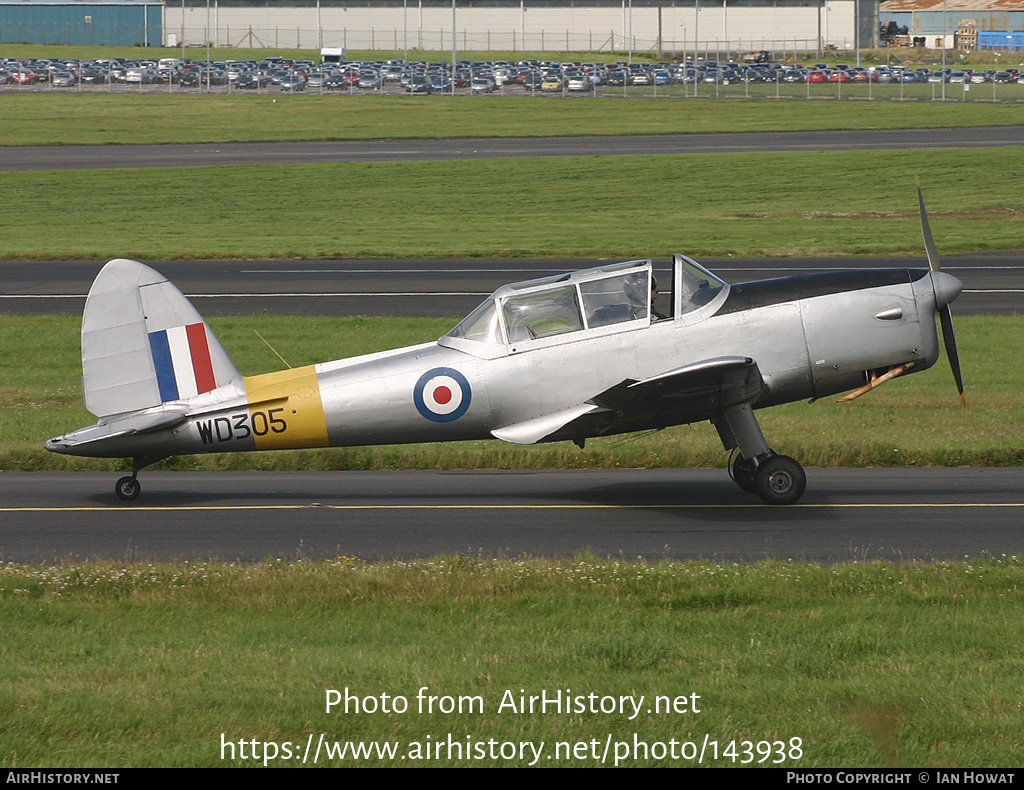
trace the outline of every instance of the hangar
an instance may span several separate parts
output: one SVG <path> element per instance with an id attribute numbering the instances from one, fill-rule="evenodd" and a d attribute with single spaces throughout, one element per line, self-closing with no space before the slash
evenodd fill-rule
<path id="1" fill-rule="evenodd" d="M 0 0 L 0 43 L 28 43 L 60 45 L 158 46 L 162 41 L 164 3 L 141 0 L 104 0 L 100 2 L 68 2 L 64 0 Z"/>
<path id="2" fill-rule="evenodd" d="M 901 28 L 906 28 L 908 37 L 924 37 L 926 46 L 933 48 L 953 48 L 965 50 L 1024 51 L 1024 0 L 886 0 L 880 4 L 879 15 L 880 23 L 884 25 L 891 21 Z"/>

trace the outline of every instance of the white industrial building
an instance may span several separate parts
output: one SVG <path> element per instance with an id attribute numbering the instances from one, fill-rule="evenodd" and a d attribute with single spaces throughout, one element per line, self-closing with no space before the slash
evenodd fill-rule
<path id="1" fill-rule="evenodd" d="M 463 51 L 509 51 L 701 52 L 762 50 L 787 51 L 815 51 L 828 48 L 847 49 L 877 45 L 878 26 L 876 0 L 613 0 L 455 0 L 423 0 L 306 0 L 297 3 L 262 0 L 168 0 L 164 12 L 164 43 L 196 45 L 208 41 L 220 46 L 286 48 L 346 47 L 349 51 L 370 49 L 448 51 L 454 46 Z"/>

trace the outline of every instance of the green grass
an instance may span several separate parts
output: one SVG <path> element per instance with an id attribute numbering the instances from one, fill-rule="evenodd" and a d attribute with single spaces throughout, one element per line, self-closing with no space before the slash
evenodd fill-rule
<path id="1" fill-rule="evenodd" d="M 585 556 L 562 560 L 455 556 L 421 561 L 370 564 L 344 557 L 331 561 L 160 564 L 92 562 L 63 566 L 0 566 L 0 617 L 5 625 L 0 701 L 6 713 L 0 732 L 0 761 L 9 768 L 263 765 L 263 759 L 242 759 L 238 741 L 256 742 L 290 743 L 300 756 L 308 740 L 394 742 L 403 755 L 417 742 L 543 742 L 549 756 L 557 743 L 599 741 L 660 743 L 717 741 L 723 754 L 731 741 L 783 741 L 787 767 L 1006 767 L 1020 762 L 1020 685 L 1024 678 L 1021 561 L 1014 556 L 956 563 L 856 563 L 826 567 L 794 563 L 628 562 Z M 498 708 L 504 699 L 562 691 L 577 696 L 645 696 L 641 715 L 525 713 Z M 390 714 L 325 709 L 328 688 L 364 697 L 406 697 L 409 711 Z M 526 765 L 531 759 L 449 760 L 445 751 L 439 759 L 321 759 L 318 765 Z M 480 697 L 482 712 L 419 713 L 416 697 L 422 687 L 427 695 Z M 699 713 L 647 713 L 654 695 L 695 699 Z M 625 757 L 623 765 L 693 766 L 697 761 Z M 569 759 L 540 759 L 544 766 L 598 765 L 593 756 Z M 235 743 L 235 759 L 222 760 L 222 741 Z M 302 765 L 299 760 L 270 759 L 268 765 Z M 723 755 L 705 765 L 735 765 Z"/>
<path id="2" fill-rule="evenodd" d="M 471 137 L 519 137 L 629 134 L 638 135 L 685 133 L 910 128 L 1020 124 L 1020 104 L 940 102 L 913 103 L 812 101 L 746 101 L 579 99 L 512 97 L 452 97 L 269 95 L 61 94 L 20 94 L 9 91 L 3 95 L 4 113 L 0 120 L 0 138 L 4 145 L 49 145 L 333 140 Z M 884 96 L 886 85 L 874 89 Z"/>
<path id="3" fill-rule="evenodd" d="M 1005 317 L 960 317 L 956 324 L 970 409 L 961 409 L 948 367 L 943 359 L 931 370 L 898 379 L 848 405 L 838 405 L 832 399 L 774 407 L 758 414 L 772 446 L 810 466 L 1016 465 L 1024 462 L 1024 418 L 1018 406 L 1024 374 L 1005 360 L 1024 356 L 1024 317 Z M 590 440 L 583 451 L 566 442 L 526 447 L 495 441 L 178 457 L 157 467 L 173 469 L 283 469 L 712 467 L 725 465 L 727 457 L 711 425 L 676 427 L 652 434 Z M 0 334 L 6 341 L 0 365 L 0 470 L 76 469 L 107 470 L 123 468 L 123 461 L 75 458 L 47 453 L 41 446 L 48 437 L 94 423 L 96 419 L 82 408 L 77 318 L 0 316 Z M 253 318 L 220 318 L 209 321 L 242 372 L 248 375 L 277 369 L 281 365 L 253 331 L 258 330 L 294 366 L 427 341 L 442 335 L 456 320 L 261 316 Z"/>
<path id="4" fill-rule="evenodd" d="M 12 196 L 0 221 L 0 259 L 202 258 L 495 257 L 539 256 L 632 257 L 685 252 L 694 255 L 920 254 L 922 245 L 913 182 L 919 176 L 924 185 L 939 248 L 945 253 L 1024 247 L 1024 198 L 1018 185 L 1024 176 L 1024 162 L 1017 147 L 1006 148 L 603 157 L 400 163 L 348 163 L 0 173 L 0 190 Z M 40 218 L 48 218 L 54 232 L 40 233 Z"/>

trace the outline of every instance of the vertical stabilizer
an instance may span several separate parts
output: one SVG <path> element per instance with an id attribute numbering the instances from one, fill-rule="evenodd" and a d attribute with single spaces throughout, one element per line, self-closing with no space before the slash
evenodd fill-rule
<path id="1" fill-rule="evenodd" d="M 84 310 L 82 331 L 83 381 L 86 408 L 98 418 L 153 407 L 165 402 L 189 398 L 232 383 L 241 386 L 242 378 L 218 340 L 186 297 L 159 273 L 140 263 L 125 259 L 115 259 L 106 264 L 92 284 Z"/>

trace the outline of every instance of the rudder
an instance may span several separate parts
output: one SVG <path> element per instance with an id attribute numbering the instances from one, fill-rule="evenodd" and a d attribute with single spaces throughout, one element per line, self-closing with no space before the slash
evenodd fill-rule
<path id="1" fill-rule="evenodd" d="M 165 402 L 193 397 L 230 384 L 242 387 L 242 377 L 209 327 L 181 291 L 150 267 L 128 259 L 115 259 L 105 265 L 91 287 L 84 310 L 82 330 L 83 385 L 86 408 L 99 418 L 153 407 Z"/>

